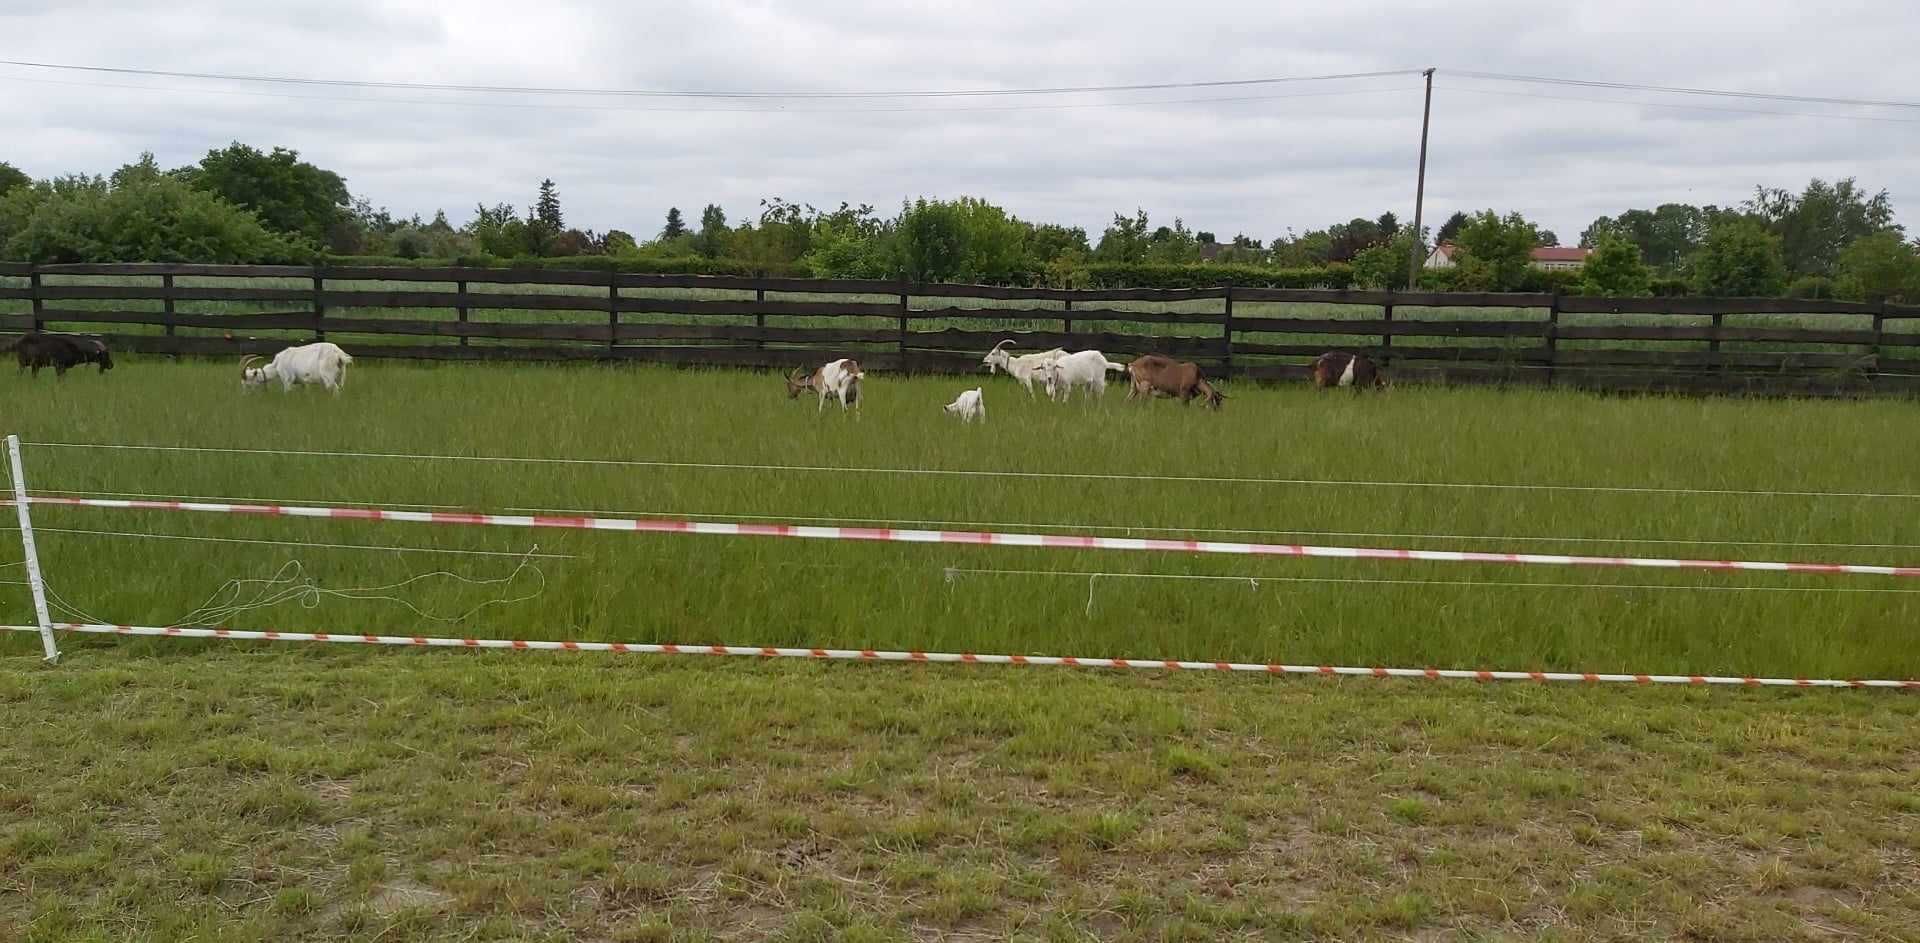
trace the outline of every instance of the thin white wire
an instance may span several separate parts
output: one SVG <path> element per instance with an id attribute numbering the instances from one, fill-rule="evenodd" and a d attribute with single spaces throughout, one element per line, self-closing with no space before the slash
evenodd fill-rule
<path id="1" fill-rule="evenodd" d="M 334 549 L 477 556 L 566 560 L 578 559 L 577 555 L 527 552 L 475 550 L 466 549 L 285 541 L 258 539 L 127 532 L 118 531 L 35 526 L 36 533 L 55 533 L 73 535 L 104 536 L 288 547 L 302 549 Z M 9 530 L 18 531 L 18 527 L 0 527 L 0 531 Z M 16 563 L 1 566 L 22 565 Z"/>
<path id="2" fill-rule="evenodd" d="M 1832 113 L 1827 114 L 1738 108 L 1684 103 L 1641 101 L 1505 91 L 1447 84 L 1441 86 L 1449 90 L 1481 95 L 1551 100 L 1558 100 L 1645 107 L 1784 117 L 1817 118 L 1908 124 L 1920 123 L 1920 119 Z"/>
<path id="3" fill-rule="evenodd" d="M 1401 481 L 1120 474 L 808 465 L 495 456 L 478 456 L 314 450 L 278 450 L 61 442 L 32 442 L 33 447 L 289 457 L 308 457 L 576 466 L 827 473 L 837 475 L 860 474 L 1093 481 L 1112 481 L 1429 489 L 1779 497 L 1856 498 L 1920 500 L 1920 493 L 1744 489 L 1723 489 L 1474 482 Z"/>
<path id="4" fill-rule="evenodd" d="M 358 506 L 415 510 L 459 510 L 462 505 L 367 501 L 347 499 L 287 498 L 205 495 L 191 495 L 145 492 L 98 491 L 54 489 L 33 489 L 29 493 L 33 495 L 189 501 L 202 501 L 232 503 L 291 504 L 349 504 Z"/>
<path id="5" fill-rule="evenodd" d="M 459 623 L 488 608 L 522 602 L 538 597 L 545 590 L 544 574 L 528 560 L 523 559 L 507 576 L 493 579 L 475 579 L 444 571 L 416 575 L 394 583 L 350 589 L 328 589 L 306 577 L 300 561 L 290 559 L 278 569 L 273 577 L 229 580 L 199 607 L 178 619 L 164 624 L 175 627 L 198 626 L 219 626 L 246 612 L 294 602 L 307 609 L 316 609 L 325 598 L 394 603 L 427 620 L 447 624 Z M 430 613 L 391 593 L 432 578 L 446 578 L 472 587 L 509 585 L 527 570 L 531 572 L 537 581 L 534 590 L 519 596 L 486 600 L 457 616 L 445 617 Z"/>
<path id="6" fill-rule="evenodd" d="M 1903 589 L 1824 587 L 1714 586 L 1703 585 L 1451 580 L 1372 578 L 1284 577 L 1249 575 L 1209 575 L 1130 572 L 949 568 L 944 571 L 950 578 L 954 575 L 1008 575 L 1052 577 L 1219 581 L 1246 583 L 1257 589 L 1259 583 L 1304 583 L 1439 586 L 1459 586 L 1477 588 L 1521 588 L 1744 592 L 1909 594 L 1920 594 L 1920 590 Z"/>

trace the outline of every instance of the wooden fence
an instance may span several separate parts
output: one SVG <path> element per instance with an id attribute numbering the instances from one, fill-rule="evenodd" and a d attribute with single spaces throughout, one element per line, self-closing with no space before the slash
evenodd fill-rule
<path id="1" fill-rule="evenodd" d="M 0 263 L 0 335 L 42 329 L 101 335 L 118 351 L 179 355 L 270 353 L 292 341 L 331 337 L 359 357 L 466 360 L 602 360 L 785 368 L 848 355 L 879 371 L 977 372 L 983 351 L 1009 337 L 1022 349 L 1097 348 L 1116 356 L 1157 352 L 1197 361 L 1216 377 L 1299 380 L 1312 356 L 1328 350 L 1362 351 L 1382 361 L 1397 379 L 1569 385 L 1595 389 L 1840 394 L 1920 391 L 1920 306 L 1791 299 L 1645 298 L 1244 288 L 1071 290 L 946 284 L 503 269 L 112 264 L 40 265 Z"/>

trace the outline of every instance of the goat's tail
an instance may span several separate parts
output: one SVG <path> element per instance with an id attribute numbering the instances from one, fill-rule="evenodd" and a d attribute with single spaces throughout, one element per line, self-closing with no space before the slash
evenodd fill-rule
<path id="1" fill-rule="evenodd" d="M 339 354 L 339 360 L 342 365 L 347 365 L 354 362 L 354 358 L 344 350 L 341 350 Z"/>
<path id="2" fill-rule="evenodd" d="M 1107 360 L 1105 363 L 1105 369 L 1111 371 L 1119 371 L 1124 372 L 1128 370 L 1127 364 L 1122 364 Z"/>

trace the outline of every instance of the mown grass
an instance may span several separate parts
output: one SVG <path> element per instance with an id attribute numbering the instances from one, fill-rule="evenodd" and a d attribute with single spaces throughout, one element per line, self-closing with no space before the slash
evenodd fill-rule
<path id="1" fill-rule="evenodd" d="M 1908 939 L 1920 909 L 1920 701 L 1878 692 L 1703 691 L 1103 674 L 1090 672 L 287 649 L 200 642 L 66 639 L 62 666 L 39 666 L 30 635 L 0 642 L 0 938 L 29 940 L 1488 939 Z M 454 616 L 494 597 L 539 594 L 443 625 L 390 601 L 328 598 L 243 614 L 241 627 L 1424 665 L 1900 677 L 1920 676 L 1913 597 L 1900 580 L 1752 574 L 1579 571 L 478 529 L 35 508 L 49 581 L 68 603 L 115 622 L 171 622 L 235 578 L 267 578 L 295 559 L 324 588 L 372 587 L 443 569 L 476 578 L 504 578 L 514 560 L 319 547 L 320 543 L 570 554 L 499 588 L 428 579 L 396 594 L 431 615 Z M 1167 403 L 1052 406 L 986 377 L 988 424 L 962 428 L 937 411 L 968 380 L 874 376 L 859 418 L 786 400 L 771 374 L 653 369 L 355 365 L 345 394 L 240 395 L 229 365 L 127 357 L 111 375 L 0 379 L 0 431 L 46 441 L 861 467 L 1833 492 L 1920 493 L 1910 403 L 1668 399 L 1405 387 L 1374 397 L 1236 385 L 1218 415 Z M 1912 499 L 1017 478 L 72 450 L 28 445 L 34 489 L 507 508 L 947 522 L 1121 534 L 1212 527 L 1257 540 L 1912 563 Z M 78 530 L 288 541 L 292 547 L 107 537 Z M 0 584 L 0 622 L 32 620 L 22 587 Z M 1128 578 L 1145 574 L 1253 577 L 1214 581 Z"/>
<path id="2" fill-rule="evenodd" d="M 1862 692 L 1686 691 L 1109 674 L 931 667 L 603 660 L 573 656 L 174 649 L 89 651 L 54 669 L 21 655 L 0 660 L 0 705 L 10 722 L 0 745 L 0 934 L 15 940 L 730 940 L 1697 939 L 1736 940 L 1911 939 L 1920 902 L 1920 758 L 1910 734 L 1920 715 L 1914 698 Z"/>

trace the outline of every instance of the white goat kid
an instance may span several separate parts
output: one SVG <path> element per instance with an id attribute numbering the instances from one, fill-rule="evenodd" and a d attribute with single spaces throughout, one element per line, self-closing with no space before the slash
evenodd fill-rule
<path id="1" fill-rule="evenodd" d="M 1044 366 L 1041 371 L 1044 384 L 1050 398 L 1066 403 L 1075 387 L 1084 385 L 1097 400 L 1105 391 L 1107 371 L 1126 371 L 1126 365 L 1109 361 L 1100 350 L 1085 350 L 1066 355 Z"/>
<path id="2" fill-rule="evenodd" d="M 960 393 L 954 401 L 942 408 L 947 414 L 960 416 L 962 423 L 971 423 L 976 417 L 984 424 L 986 417 L 982 389 L 977 387 Z"/>
<path id="3" fill-rule="evenodd" d="M 789 398 L 796 398 L 801 392 L 812 391 L 818 396 L 817 412 L 823 409 L 829 395 L 837 397 L 844 411 L 851 404 L 857 411 L 861 400 L 861 380 L 865 376 L 856 360 L 840 359 L 825 364 L 808 374 L 805 367 L 796 368 L 786 381 Z"/>
<path id="4" fill-rule="evenodd" d="M 991 374 L 997 370 L 1004 370 L 1024 387 L 1030 396 L 1034 395 L 1034 381 L 1039 378 L 1041 367 L 1066 355 L 1064 350 L 1057 348 L 1046 351 L 1016 356 L 1010 355 L 1006 348 L 1015 342 L 1011 339 L 1000 341 L 982 360 L 982 365 L 987 366 Z"/>
<path id="5" fill-rule="evenodd" d="M 251 388 L 278 381 L 284 393 L 297 384 L 319 385 L 337 395 L 343 387 L 346 368 L 354 359 L 338 346 L 328 341 L 283 349 L 272 360 L 260 365 L 262 358 L 250 355 L 241 359 L 243 388 Z"/>

